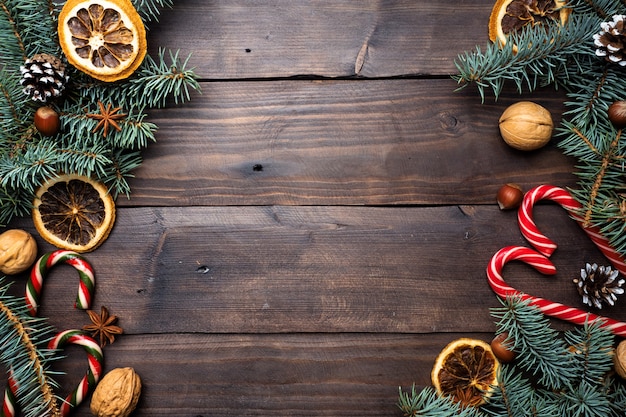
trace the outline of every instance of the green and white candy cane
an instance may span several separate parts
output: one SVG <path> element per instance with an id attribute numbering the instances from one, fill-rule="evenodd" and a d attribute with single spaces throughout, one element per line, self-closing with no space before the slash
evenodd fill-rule
<path id="1" fill-rule="evenodd" d="M 66 330 L 59 333 L 49 342 L 48 348 L 53 349 L 57 349 L 61 348 L 67 344 L 73 344 L 82 346 L 87 353 L 89 367 L 85 375 L 81 380 L 76 388 L 69 394 L 61 405 L 60 409 L 62 416 L 67 416 L 73 408 L 79 405 L 89 394 L 95 387 L 100 379 L 103 369 L 103 354 L 101 348 L 95 340 L 80 330 L 72 329 L 74 330 Z"/>
<path id="2" fill-rule="evenodd" d="M 72 266 L 77 270 L 80 278 L 78 292 L 75 304 L 75 307 L 81 309 L 89 309 L 91 304 L 95 287 L 95 275 L 92 267 L 83 256 L 73 251 L 65 250 L 57 250 L 45 254 L 38 260 L 32 269 L 26 288 L 26 304 L 31 316 L 36 316 L 42 291 L 44 278 L 50 268 L 59 263 L 64 263 Z"/>

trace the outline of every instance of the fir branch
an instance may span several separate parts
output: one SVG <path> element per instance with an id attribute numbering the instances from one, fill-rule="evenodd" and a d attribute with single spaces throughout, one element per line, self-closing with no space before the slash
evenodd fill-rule
<path id="1" fill-rule="evenodd" d="M 489 405 L 486 409 L 486 414 L 497 416 L 517 416 L 522 417 L 526 416 L 531 417 L 537 414 L 536 409 L 534 392 L 530 381 L 523 377 L 521 372 L 516 368 L 512 366 L 507 368 L 500 367 L 498 374 L 498 383 L 489 399 Z M 551 415 L 544 410 L 539 415 L 546 416 Z"/>
<path id="2" fill-rule="evenodd" d="M 173 52 L 160 48 L 156 62 L 151 56 L 147 56 L 137 76 L 131 80 L 130 93 L 139 99 L 141 104 L 151 108 L 161 108 L 166 106 L 166 100 L 170 97 L 174 99 L 175 104 L 181 104 L 190 100 L 190 90 L 200 92 L 200 87 L 196 79 L 193 68 L 188 68 L 189 55 L 183 62 L 179 57 L 179 51 Z M 169 59 L 165 58 L 168 53 Z"/>
<path id="3" fill-rule="evenodd" d="M 26 52 L 26 48 L 18 27 L 16 20 L 8 1 L 2 0 L 0 3 L 0 34 L 1 32 L 0 40 L 3 45 L 3 61 L 14 60 L 24 60 L 28 57 Z"/>
<path id="4" fill-rule="evenodd" d="M 603 390 L 598 390 L 596 385 L 591 384 L 584 380 L 575 389 L 564 393 L 560 398 L 560 415 L 564 416 L 583 417 L 605 417 L 609 415 L 611 409 L 606 394 Z"/>
<path id="5" fill-rule="evenodd" d="M 1 0 L 2 16 L 9 21 L 9 23 L 13 29 L 13 35 L 18 46 L 9 47 L 14 53 L 12 57 L 2 56 L 3 61 L 12 63 L 14 65 L 26 59 L 39 52 L 45 51 L 56 55 L 61 50 L 56 41 L 56 22 L 55 15 L 50 9 L 50 4 L 49 0 Z M 21 56 L 15 54 L 19 49 Z"/>
<path id="6" fill-rule="evenodd" d="M 23 120 L 28 116 L 24 113 L 28 111 L 28 101 L 27 96 L 22 93 L 22 89 L 17 76 L 15 72 L 11 73 L 5 68 L 0 68 L 0 142 L 7 141 L 11 141 L 14 137 L 19 135 L 18 131 L 23 130 Z"/>
<path id="7" fill-rule="evenodd" d="M 434 390 L 429 387 L 425 388 L 418 393 L 414 384 L 410 392 L 403 392 L 401 386 L 399 389 L 399 397 L 398 406 L 402 412 L 403 416 L 410 417 L 416 416 L 423 417 L 451 417 L 455 416 L 468 417 L 478 417 L 482 415 L 478 409 L 473 407 L 463 407 L 447 398 L 438 396 Z"/>
<path id="8" fill-rule="evenodd" d="M 549 323 L 546 317 L 537 313 L 537 309 L 526 302 L 517 297 L 513 297 L 501 300 L 502 307 L 491 309 L 491 315 L 498 320 L 497 325 L 501 332 L 507 332 L 513 344 L 513 350 L 517 352 L 520 359 L 518 363 L 519 367 L 531 373 L 538 378 L 538 383 L 551 389 L 555 389 L 565 386 L 575 375 L 572 369 L 568 366 L 562 366 L 568 357 L 568 348 L 564 341 L 557 337 L 557 332 L 549 327 Z"/>
<path id="9" fill-rule="evenodd" d="M 452 77 L 462 88 L 472 83 L 476 85 L 483 101 L 485 97 L 485 89 L 490 88 L 497 100 L 506 82 L 513 82 L 520 94 L 525 90 L 532 91 L 539 87 L 558 82 L 557 74 L 567 72 L 566 66 L 572 59 L 575 63 L 580 57 L 580 44 L 589 42 L 590 32 L 595 29 L 595 25 L 590 25 L 588 21 L 572 15 L 566 25 L 552 25 L 545 31 L 538 31 L 528 27 L 518 33 L 511 34 L 506 44 L 490 43 L 483 52 L 478 46 L 475 52 L 459 55 L 455 62 L 459 74 Z"/>
<path id="10" fill-rule="evenodd" d="M 130 186 L 127 181 L 127 178 L 133 178 L 132 171 L 138 167 L 139 167 L 142 162 L 141 154 L 139 151 L 127 152 L 119 149 L 112 157 L 113 163 L 109 165 L 107 170 L 102 177 L 103 182 L 108 185 L 115 199 L 119 194 L 125 194 L 127 198 L 130 198 Z"/>
<path id="11" fill-rule="evenodd" d="M 30 212 L 32 204 L 32 193 L 26 192 L 20 189 L 15 189 L 4 187 L 0 187 L 0 225 L 5 225 L 13 218 L 27 215 Z"/>
<path id="12" fill-rule="evenodd" d="M 47 340 L 51 334 L 51 330 L 43 320 L 30 317 L 23 300 L 15 298 L 6 294 L 8 287 L 0 278 L 0 333 L 3 349 L 0 355 L 0 361 L 9 370 L 18 387 L 17 399 L 23 413 L 27 417 L 38 417 L 42 415 L 60 416 L 58 409 L 58 399 L 54 394 L 52 390 L 59 386 L 47 375 L 47 367 L 53 356 L 54 351 L 38 349 L 37 345 Z"/>
<path id="13" fill-rule="evenodd" d="M 571 331 L 565 332 L 564 339 L 570 347 L 570 351 L 574 362 L 573 367 L 576 373 L 575 380 L 585 381 L 586 383 L 602 385 L 606 376 L 613 367 L 613 350 L 614 338 L 612 334 L 601 328 L 603 321 L 597 320 L 592 323 L 588 323 Z"/>
<path id="14" fill-rule="evenodd" d="M 133 4 L 136 9 L 141 17 L 145 22 L 156 21 L 158 22 L 158 19 L 161 13 L 161 9 L 166 8 L 171 8 L 173 4 L 172 0 L 133 0 Z"/>

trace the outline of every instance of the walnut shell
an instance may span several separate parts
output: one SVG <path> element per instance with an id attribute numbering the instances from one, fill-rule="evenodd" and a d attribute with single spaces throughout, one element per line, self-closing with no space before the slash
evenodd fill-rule
<path id="1" fill-rule="evenodd" d="M 123 368 L 116 368 L 107 373 L 98 384 L 92 396 L 90 407 L 91 413 L 97 417 L 128 417 L 137 405 L 141 391 L 141 381 L 138 375 L 133 368 L 127 367 Z"/>
<path id="2" fill-rule="evenodd" d="M 616 349 L 613 357 L 614 367 L 616 372 L 621 378 L 626 379 L 626 340 L 622 340 L 618 345 Z"/>
<path id="3" fill-rule="evenodd" d="M 20 273 L 28 269 L 35 261 L 37 254 L 37 246 L 36 242 L 30 233 L 20 229 L 11 229 L 0 234 L 0 272 L 9 275 Z"/>
<path id="4" fill-rule="evenodd" d="M 544 146 L 550 141 L 554 125 L 550 112 L 545 108 L 535 103 L 528 101 L 521 101 L 510 106 L 504 111 L 499 120 L 499 126 L 502 137 L 507 144 L 512 147 L 520 150 L 527 151 L 538 149 Z"/>

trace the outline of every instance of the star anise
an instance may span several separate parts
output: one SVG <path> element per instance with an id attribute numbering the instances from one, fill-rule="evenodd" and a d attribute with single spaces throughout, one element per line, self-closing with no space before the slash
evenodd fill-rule
<path id="1" fill-rule="evenodd" d="M 465 407 L 474 406 L 480 405 L 483 401 L 483 396 L 471 387 L 467 387 L 463 388 L 457 387 L 456 392 L 454 396 L 455 401 L 459 403 Z"/>
<path id="2" fill-rule="evenodd" d="M 87 114 L 87 117 L 92 119 L 99 120 L 98 124 L 96 126 L 92 131 L 94 133 L 101 129 L 103 133 L 103 137 L 107 138 L 106 137 L 108 133 L 109 127 L 112 127 L 119 132 L 121 128 L 117 122 L 117 120 L 123 119 L 127 114 L 118 113 L 121 109 L 121 107 L 112 108 L 112 104 L 110 103 L 105 107 L 102 102 L 98 101 L 98 105 L 100 109 L 100 113 L 91 113 Z"/>
<path id="3" fill-rule="evenodd" d="M 110 315 L 106 307 L 102 306 L 100 314 L 98 314 L 91 310 L 87 310 L 89 317 L 93 324 L 85 325 L 82 329 L 92 334 L 91 335 L 95 338 L 99 339 L 101 347 L 104 347 L 107 343 L 113 343 L 115 339 L 115 335 L 119 335 L 123 333 L 123 329 L 116 325 L 118 318 L 118 316 Z"/>

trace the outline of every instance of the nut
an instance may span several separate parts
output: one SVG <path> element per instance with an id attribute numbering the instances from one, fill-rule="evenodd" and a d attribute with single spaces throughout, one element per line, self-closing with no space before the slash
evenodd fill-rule
<path id="1" fill-rule="evenodd" d="M 44 106 L 39 108 L 38 108 L 34 116 L 34 123 L 36 128 L 39 132 L 45 136 L 51 136 L 55 134 L 59 131 L 60 125 L 60 121 L 59 114 L 52 108 L 48 106 Z"/>
<path id="2" fill-rule="evenodd" d="M 494 337 L 490 345 L 493 352 L 497 359 L 502 363 L 508 363 L 513 361 L 516 355 L 512 348 L 512 343 L 509 339 L 508 333 L 504 332 Z"/>
<path id="3" fill-rule="evenodd" d="M 609 119 L 615 127 L 620 128 L 620 129 L 626 127 L 626 101 L 616 101 L 609 106 L 607 113 Z"/>
<path id="4" fill-rule="evenodd" d="M 618 345 L 616 349 L 613 357 L 614 367 L 616 372 L 621 378 L 626 379 L 626 340 L 622 340 Z"/>
<path id="5" fill-rule="evenodd" d="M 10 229 L 0 235 L 0 272 L 9 275 L 20 273 L 28 269 L 34 262 L 37 255 L 37 246 L 36 242 L 30 233 L 20 229 Z"/>
<path id="6" fill-rule="evenodd" d="M 90 407 L 91 413 L 97 417 L 128 417 L 137 405 L 141 391 L 141 381 L 138 375 L 133 368 L 127 367 L 123 368 L 116 368 L 107 373 L 98 384 L 92 396 Z"/>
<path id="7" fill-rule="evenodd" d="M 501 210 L 506 210 L 518 208 L 521 203 L 523 199 L 524 194 L 521 187 L 517 184 L 511 183 L 507 183 L 500 188 L 498 192 L 496 197 L 498 205 Z"/>
<path id="8" fill-rule="evenodd" d="M 546 145 L 551 139 L 553 128 L 553 121 L 550 112 L 545 108 L 535 103 L 528 101 L 521 101 L 510 106 L 504 111 L 499 120 L 499 125 L 501 136 L 508 145 L 518 150 L 529 151 L 538 149 Z"/>

